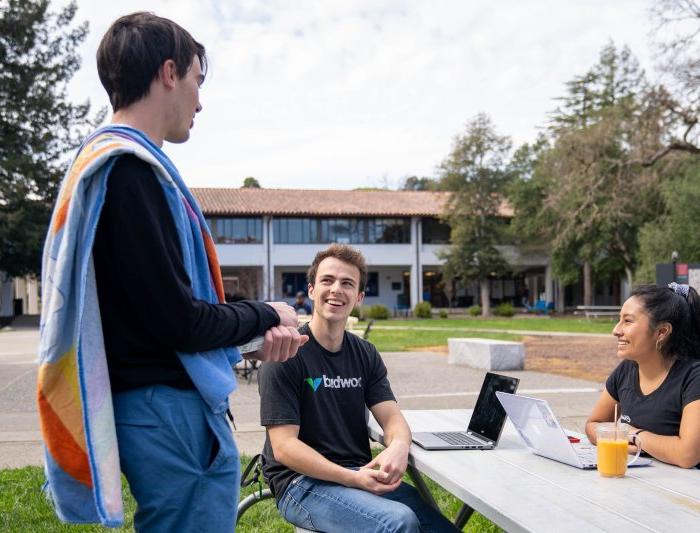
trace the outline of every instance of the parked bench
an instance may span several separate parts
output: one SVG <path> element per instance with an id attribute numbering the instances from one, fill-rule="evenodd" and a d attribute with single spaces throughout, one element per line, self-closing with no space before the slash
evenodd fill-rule
<path id="1" fill-rule="evenodd" d="M 537 300 L 535 305 L 530 305 L 525 303 L 524 307 L 526 312 L 533 312 L 536 314 L 548 314 L 554 312 L 555 307 L 553 302 L 548 302 L 544 300 Z"/>
<path id="2" fill-rule="evenodd" d="M 448 364 L 463 365 L 488 370 L 523 370 L 525 353 L 523 343 L 517 342 L 477 338 L 448 338 Z"/>
<path id="3" fill-rule="evenodd" d="M 593 306 L 578 305 L 574 314 L 579 315 L 583 314 L 588 320 L 592 317 L 596 318 L 600 316 L 607 316 L 614 317 L 619 316 L 621 308 L 620 306 L 592 305 Z"/>

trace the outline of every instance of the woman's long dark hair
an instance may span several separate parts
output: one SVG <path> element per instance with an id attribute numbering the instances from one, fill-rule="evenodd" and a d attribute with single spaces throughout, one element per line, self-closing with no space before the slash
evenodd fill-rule
<path id="1" fill-rule="evenodd" d="M 659 346 L 659 350 L 665 358 L 675 356 L 688 359 L 700 359 L 700 297 L 694 288 L 686 286 L 674 286 L 642 285 L 635 288 L 630 295 L 640 299 L 650 320 L 650 327 L 654 329 L 664 322 L 671 323 L 672 331 L 663 343 Z M 683 296 L 687 289 L 687 294 Z"/>

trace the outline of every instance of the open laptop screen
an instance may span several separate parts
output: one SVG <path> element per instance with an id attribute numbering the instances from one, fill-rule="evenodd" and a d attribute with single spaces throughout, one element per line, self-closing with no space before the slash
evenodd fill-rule
<path id="1" fill-rule="evenodd" d="M 497 391 L 515 393 L 520 379 L 487 372 L 476 404 L 470 421 L 468 429 L 492 441 L 497 441 L 499 437 L 506 418 L 506 414 L 495 393 Z"/>

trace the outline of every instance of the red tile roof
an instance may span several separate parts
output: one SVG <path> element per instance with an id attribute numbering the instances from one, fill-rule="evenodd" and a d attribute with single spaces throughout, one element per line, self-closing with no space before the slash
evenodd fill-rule
<path id="1" fill-rule="evenodd" d="M 193 188 L 192 192 L 198 201 L 205 215 L 222 215 L 235 216 L 258 215 L 298 216 L 439 216 L 442 212 L 449 193 L 432 191 L 344 190 L 264 189 L 248 188 Z M 504 204 L 501 209 L 502 216 L 512 216 L 512 209 Z"/>

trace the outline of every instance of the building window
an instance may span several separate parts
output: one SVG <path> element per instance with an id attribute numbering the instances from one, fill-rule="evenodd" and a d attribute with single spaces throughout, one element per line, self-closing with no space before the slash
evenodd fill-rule
<path id="1" fill-rule="evenodd" d="M 450 244 L 450 226 L 436 218 L 428 217 L 422 219 L 421 229 L 422 237 L 422 244 Z"/>
<path id="2" fill-rule="evenodd" d="M 262 218 L 258 217 L 256 218 L 208 218 L 207 221 L 215 243 L 220 244 L 262 244 Z"/>
<path id="3" fill-rule="evenodd" d="M 379 297 L 379 287 L 378 272 L 369 272 L 365 289 L 365 297 Z"/>
<path id="4" fill-rule="evenodd" d="M 286 298 L 294 298 L 299 291 L 306 293 L 307 288 L 306 273 L 304 272 L 282 272 L 282 295 Z"/>
<path id="5" fill-rule="evenodd" d="M 274 242 L 281 244 L 326 244 L 331 243 L 362 244 L 401 244 L 410 243 L 410 218 L 347 218 L 335 217 L 333 218 L 277 218 L 273 219 Z"/>

